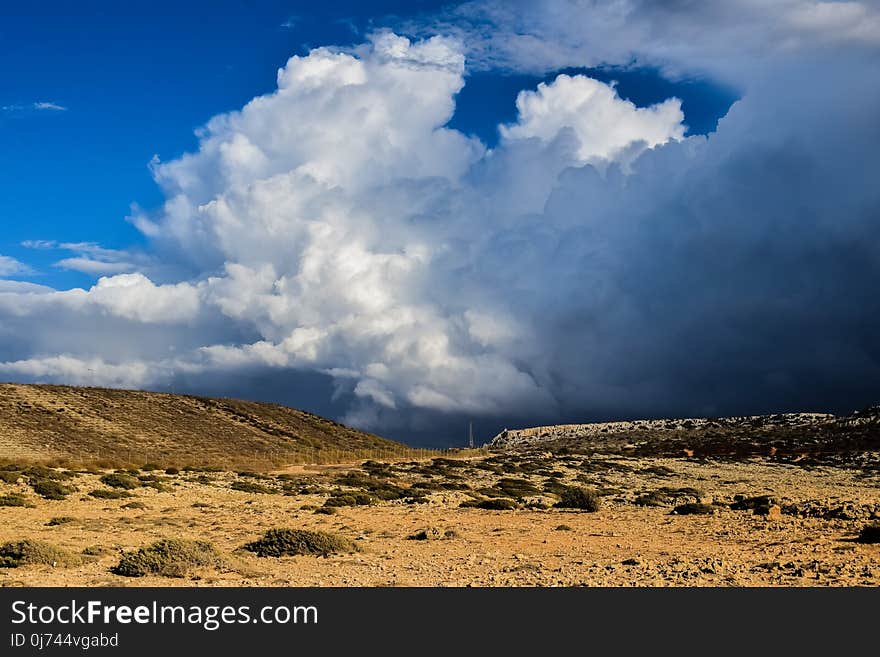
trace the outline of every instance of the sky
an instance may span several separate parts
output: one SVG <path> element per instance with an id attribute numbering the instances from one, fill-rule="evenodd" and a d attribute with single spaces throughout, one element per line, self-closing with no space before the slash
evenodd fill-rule
<path id="1" fill-rule="evenodd" d="M 417 445 L 461 445 L 471 419 L 480 440 L 505 427 L 618 418 L 744 414 L 793 410 L 846 412 L 880 401 L 880 299 L 880 201 L 876 181 L 880 172 L 880 3 L 805 0 L 689 2 L 539 0 L 527 2 L 230 2 L 34 2 L 4 12 L 0 37 L 0 379 L 169 390 L 287 403 Z"/>

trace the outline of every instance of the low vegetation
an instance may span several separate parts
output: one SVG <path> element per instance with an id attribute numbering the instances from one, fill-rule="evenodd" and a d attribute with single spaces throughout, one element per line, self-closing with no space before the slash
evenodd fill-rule
<path id="1" fill-rule="evenodd" d="M 17 493 L 12 493 L 4 495 L 0 495 L 0 507 L 25 507 L 34 508 L 36 505 L 29 501 L 28 498 L 21 494 Z"/>
<path id="2" fill-rule="evenodd" d="M 858 543 L 873 544 L 880 543 L 880 523 L 874 523 L 863 526 L 857 539 Z"/>
<path id="3" fill-rule="evenodd" d="M 680 515 L 711 515 L 716 513 L 718 507 L 710 504 L 698 503 L 687 503 L 675 507 L 672 512 L 673 514 Z"/>
<path id="4" fill-rule="evenodd" d="M 519 507 L 513 500 L 506 498 L 490 498 L 481 500 L 466 500 L 460 504 L 460 508 L 474 508 L 488 510 L 513 510 Z"/>
<path id="5" fill-rule="evenodd" d="M 132 494 L 124 490 L 110 489 L 96 489 L 89 493 L 90 496 L 98 499 L 120 499 L 132 497 Z"/>
<path id="6" fill-rule="evenodd" d="M 16 541 L 6 542 L 0 546 L 0 567 L 9 568 L 14 568 L 27 565 L 71 566 L 79 563 L 80 559 L 64 550 L 43 541 L 27 539 Z"/>
<path id="7" fill-rule="evenodd" d="M 557 508 L 576 509 L 591 512 L 596 512 L 600 509 L 601 505 L 600 497 L 596 491 L 587 489 L 580 487 L 567 487 L 560 495 L 559 501 L 556 505 Z"/>
<path id="8" fill-rule="evenodd" d="M 117 488 L 127 490 L 132 490 L 138 488 L 141 484 L 136 477 L 129 474 L 119 473 L 112 473 L 104 475 L 100 479 L 101 483 L 111 488 Z"/>
<path id="9" fill-rule="evenodd" d="M 110 570 L 115 574 L 127 577 L 141 577 L 149 575 L 156 575 L 166 577 L 186 577 L 199 567 L 223 567 L 224 561 L 220 554 L 212 544 L 204 541 L 180 539 L 163 539 L 152 544 L 124 554 L 117 565 Z"/>
<path id="10" fill-rule="evenodd" d="M 59 481 L 52 479 L 48 479 L 32 478 L 29 483 L 34 492 L 45 499 L 52 500 L 64 500 L 73 490 L 66 486 L 62 485 Z"/>
<path id="11" fill-rule="evenodd" d="M 244 550 L 252 552 L 259 557 L 274 557 L 304 555 L 323 556 L 325 557 L 335 553 L 356 551 L 356 546 L 352 541 L 340 535 L 319 531 L 314 531 L 295 529 L 282 528 L 268 530 L 261 538 L 243 546 Z"/>

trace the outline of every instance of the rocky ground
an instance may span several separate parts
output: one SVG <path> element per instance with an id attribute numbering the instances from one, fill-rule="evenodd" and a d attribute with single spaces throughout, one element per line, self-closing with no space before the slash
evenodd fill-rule
<path id="1" fill-rule="evenodd" d="M 880 581 L 880 544 L 858 542 L 862 528 L 880 520 L 880 473 L 875 469 L 812 461 L 784 462 L 765 454 L 731 459 L 603 453 L 533 445 L 461 459 L 293 467 L 273 473 L 131 469 L 127 472 L 50 470 L 9 462 L 0 473 L 0 543 L 0 564 L 15 565 L 10 546 L 26 540 L 57 555 L 0 569 L 0 584 L 8 586 L 129 586 L 133 585 L 224 586 L 876 586 Z M 124 554 L 167 537 L 210 542 L 219 557 L 207 565 L 189 565 L 167 576 L 126 577 L 112 572 Z M 240 548 L 273 528 L 318 530 L 350 539 L 357 550 L 318 556 L 261 557 Z M 597 501 L 598 510 L 558 508 L 574 489 L 582 489 L 589 507 Z M 880 454 L 864 453 L 867 463 L 876 463 Z"/>

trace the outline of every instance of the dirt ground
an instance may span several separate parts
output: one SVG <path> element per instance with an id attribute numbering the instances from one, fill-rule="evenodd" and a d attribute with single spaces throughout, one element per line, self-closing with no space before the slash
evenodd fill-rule
<path id="1" fill-rule="evenodd" d="M 91 547 L 89 561 L 70 567 L 40 565 L 0 568 L 0 586 L 760 586 L 876 586 L 880 581 L 880 545 L 855 542 L 861 527 L 880 518 L 880 480 L 877 475 L 830 467 L 806 468 L 762 461 L 726 462 L 616 457 L 590 463 L 604 492 L 598 512 L 530 507 L 520 498 L 517 509 L 501 511 L 458 507 L 461 502 L 475 497 L 472 489 L 490 484 L 499 474 L 472 468 L 458 468 L 454 479 L 465 483 L 462 490 L 431 490 L 420 504 L 394 500 L 367 506 L 339 507 L 334 515 L 315 514 L 329 493 L 264 494 L 231 490 L 230 484 L 243 478 L 233 473 L 183 473 L 167 477 L 166 491 L 138 487 L 131 498 L 115 500 L 94 499 L 85 493 L 100 486 L 98 474 L 82 474 L 71 481 L 78 491 L 57 502 L 36 497 L 24 481 L 0 485 L 0 494 L 24 493 L 36 508 L 0 507 L 0 542 L 37 539 L 77 554 Z M 200 569 L 183 578 L 117 576 L 110 572 L 122 553 L 168 537 L 207 540 L 229 557 L 233 567 Z M 260 558 L 238 549 L 270 528 L 315 529 L 337 533 L 354 540 L 361 551 L 348 554 Z M 638 495 L 662 488 L 698 490 L 695 501 L 716 505 L 712 515 L 678 515 L 673 505 L 638 506 Z M 771 495 L 786 512 L 767 515 L 728 508 L 737 496 Z M 301 477 L 310 483 L 328 481 L 352 466 L 289 469 L 286 480 Z M 558 480 L 574 483 L 577 462 L 556 462 L 543 456 Z M 416 463 L 395 473 L 395 482 L 419 479 Z M 433 528 L 439 530 L 426 540 L 411 539 L 412 534 Z M 74 520 L 48 527 L 49 519 L 64 515 Z M 540 482 L 537 474 L 518 474 L 521 479 Z M 135 499 L 147 508 L 122 508 Z"/>

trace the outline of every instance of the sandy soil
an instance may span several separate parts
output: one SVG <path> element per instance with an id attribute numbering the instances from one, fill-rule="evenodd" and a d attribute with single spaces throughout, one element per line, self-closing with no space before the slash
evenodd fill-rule
<path id="1" fill-rule="evenodd" d="M 229 490 L 235 473 L 212 473 L 199 484 L 194 473 L 177 475 L 166 493 L 142 487 L 128 500 L 98 500 L 83 494 L 99 486 L 98 475 L 82 475 L 73 481 L 79 492 L 62 501 L 39 500 L 24 483 L 0 485 L 0 495 L 16 491 L 29 494 L 37 508 L 0 507 L 0 543 L 27 538 L 45 541 L 74 552 L 98 545 L 107 552 L 85 564 L 67 568 L 38 565 L 0 570 L 0 585 L 9 586 L 291 586 L 804 586 L 847 585 L 876 586 L 880 581 L 880 545 L 860 544 L 853 540 L 862 526 L 880 516 L 880 479 L 855 471 L 826 467 L 805 468 L 763 462 L 719 463 L 674 459 L 615 459 L 624 468 L 603 473 L 603 485 L 618 492 L 605 495 L 600 511 L 592 513 L 551 508 L 496 511 L 457 507 L 469 495 L 460 491 L 434 491 L 423 505 L 396 500 L 371 506 L 341 508 L 336 515 L 316 515 L 311 507 L 320 506 L 327 495 L 267 495 Z M 125 578 L 110 573 L 121 553 L 169 536 L 209 540 L 236 564 L 227 572 L 206 568 L 187 578 Z M 637 506 L 632 501 L 639 493 L 669 486 L 699 488 L 702 501 L 729 504 L 735 494 L 772 496 L 805 509 L 844 509 L 834 517 L 808 517 L 807 513 L 770 518 L 719 506 L 715 515 L 675 515 L 670 508 Z M 324 557 L 261 558 L 235 550 L 274 526 L 334 531 L 355 540 L 361 552 Z M 291 474 L 329 476 L 349 468 L 299 468 Z M 407 537 L 429 527 L 454 536 L 415 541 Z M 56 516 L 71 516 L 75 521 L 55 526 L 45 525 Z M 146 509 L 121 508 L 133 498 L 147 505 Z M 483 474 L 472 474 L 467 481 L 477 487 Z"/>

